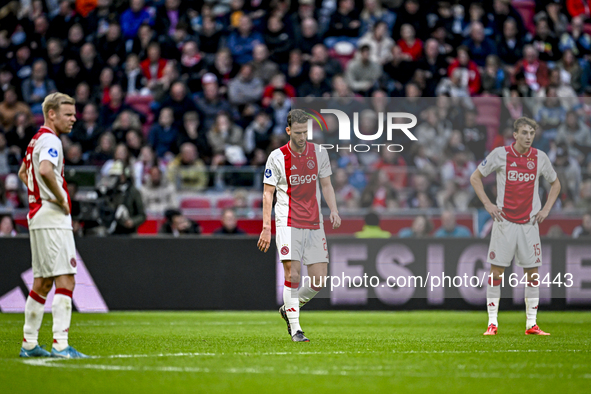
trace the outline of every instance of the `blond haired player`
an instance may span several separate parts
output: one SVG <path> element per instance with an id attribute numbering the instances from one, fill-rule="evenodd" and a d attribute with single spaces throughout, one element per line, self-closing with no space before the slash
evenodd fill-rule
<path id="1" fill-rule="evenodd" d="M 489 319 L 488 329 L 483 335 L 496 335 L 498 326 L 497 318 L 501 289 L 501 276 L 512 261 L 515 255 L 517 265 L 523 268 L 527 278 L 527 284 L 525 290 L 526 318 L 526 335 L 550 335 L 539 328 L 536 322 L 539 300 L 539 281 L 538 268 L 543 263 L 538 225 L 546 219 L 560 192 L 560 183 L 548 157 L 544 152 L 531 147 L 534 139 L 537 126 L 536 121 L 522 116 L 514 122 L 514 134 L 515 141 L 512 145 L 494 149 L 473 173 L 470 179 L 475 191 L 494 221 L 487 262 L 492 264 L 487 289 L 487 304 Z M 495 206 L 484 193 L 482 178 L 496 171 L 498 194 Z M 542 208 L 539 196 L 539 181 L 541 175 L 552 185 L 545 206 Z"/>
<path id="2" fill-rule="evenodd" d="M 20 357 L 44 357 L 83 358 L 87 357 L 68 345 L 68 333 L 71 319 L 72 303 L 72 294 L 75 285 L 76 263 L 76 254 L 70 213 L 71 209 L 71 202 L 64 176 L 64 156 L 59 135 L 70 133 L 76 120 L 75 100 L 69 96 L 61 93 L 54 93 L 47 96 L 42 105 L 44 117 L 44 124 L 28 145 L 25 158 L 19 171 L 19 178 L 27 185 L 29 206 L 28 222 L 30 233 L 34 279 L 33 287 L 26 302 L 25 311 L 24 337 L 20 353 Z M 38 332 L 41 326 L 46 298 L 54 283 L 56 288 L 52 306 L 53 324 L 53 345 L 51 354 L 38 345 Z"/>
<path id="3" fill-rule="evenodd" d="M 335 194 L 330 180 L 331 170 L 327 150 L 321 150 L 318 145 L 306 141 L 308 116 L 304 111 L 296 109 L 288 113 L 286 132 L 291 137 L 287 144 L 273 151 L 268 158 L 264 175 L 263 218 L 263 229 L 258 242 L 258 248 L 265 252 L 269 249 L 271 238 L 271 215 L 274 191 L 277 191 L 277 201 L 275 206 L 276 226 L 276 243 L 280 258 L 283 264 L 285 280 L 283 296 L 284 304 L 279 311 L 286 322 L 288 332 L 294 342 L 309 342 L 299 324 L 299 309 L 313 298 L 324 285 L 329 258 L 323 224 L 319 183 L 326 201 L 330 209 L 330 220 L 334 228 L 339 228 L 341 221 L 337 210 Z M 301 263 L 307 266 L 311 284 L 304 282 L 299 291 Z"/>

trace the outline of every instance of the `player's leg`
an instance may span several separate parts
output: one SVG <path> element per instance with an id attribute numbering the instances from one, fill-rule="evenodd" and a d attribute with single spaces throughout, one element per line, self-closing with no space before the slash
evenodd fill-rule
<path id="1" fill-rule="evenodd" d="M 309 280 L 304 280 L 298 292 L 299 304 L 300 309 L 311 300 L 325 285 L 325 281 L 327 274 L 327 263 L 316 263 L 307 266 Z"/>
<path id="2" fill-rule="evenodd" d="M 56 357 L 73 358 L 83 358 L 89 357 L 79 352 L 68 344 L 68 337 L 72 314 L 72 297 L 75 286 L 76 262 L 76 255 L 73 234 L 71 230 L 54 229 L 50 234 L 62 248 L 56 259 L 54 270 L 55 274 L 55 284 L 56 290 L 52 305 L 53 325 L 53 342 L 52 355 Z"/>
<path id="3" fill-rule="evenodd" d="M 50 353 L 38 346 L 38 336 L 44 314 L 44 309 L 47 296 L 53 285 L 53 278 L 43 278 L 39 277 L 34 279 L 33 287 L 26 301 L 25 308 L 25 321 L 23 329 L 24 334 L 20 357 L 49 357 Z"/>
<path id="4" fill-rule="evenodd" d="M 542 263 L 542 258 L 541 245 L 539 237 L 539 228 L 537 224 L 525 224 L 521 226 L 521 231 L 519 235 L 517 259 L 517 264 L 523 268 L 526 276 L 527 282 L 524 293 L 526 312 L 526 335 L 550 335 L 539 328 L 536 322 L 539 303 L 539 267 Z"/>
<path id="5" fill-rule="evenodd" d="M 49 352 L 41 348 L 38 344 L 38 335 L 43 320 L 46 298 L 53 284 L 53 279 L 44 263 L 45 255 L 45 251 L 42 237 L 39 230 L 30 230 L 30 241 L 32 257 L 32 266 L 34 277 L 33 285 L 25 304 L 25 322 L 23 328 L 23 341 L 20 353 L 20 357 L 46 357 L 51 356 Z"/>
<path id="6" fill-rule="evenodd" d="M 55 278 L 56 290 L 52 305 L 53 325 L 53 350 L 62 351 L 68 347 L 68 334 L 71 322 L 72 306 L 72 296 L 75 285 L 75 279 L 74 275 L 62 275 Z"/>
<path id="7" fill-rule="evenodd" d="M 516 241 L 513 233 L 515 224 L 505 221 L 501 222 L 494 222 L 491 237 L 487 262 L 491 264 L 490 269 L 490 273 L 487 286 L 487 297 L 488 327 L 484 335 L 496 335 L 498 326 L 498 313 L 501 294 L 501 277 L 506 267 L 510 266 L 516 250 Z"/>
<path id="8" fill-rule="evenodd" d="M 304 244 L 304 254 L 302 258 L 302 263 L 307 266 L 309 280 L 304 280 L 298 292 L 299 304 L 300 308 L 308 302 L 324 287 L 327 274 L 328 256 L 327 246 L 325 234 L 323 229 L 307 230 L 307 232 Z"/>
<path id="9" fill-rule="evenodd" d="M 282 316 L 287 319 L 288 327 L 288 331 L 292 337 L 292 341 L 295 336 L 301 333 L 303 334 L 299 321 L 299 307 L 298 290 L 300 279 L 301 266 L 299 261 L 295 260 L 282 261 L 284 268 L 284 277 L 285 279 L 283 297 L 284 304 L 282 312 Z"/>

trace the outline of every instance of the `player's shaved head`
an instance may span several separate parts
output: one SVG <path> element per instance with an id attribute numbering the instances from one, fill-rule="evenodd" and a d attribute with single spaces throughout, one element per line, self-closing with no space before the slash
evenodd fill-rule
<path id="1" fill-rule="evenodd" d="M 309 114 L 308 116 L 303 110 L 298 109 L 294 109 L 289 112 L 287 117 L 287 121 L 288 127 L 290 127 L 291 128 L 293 123 L 300 123 L 306 124 L 309 118 Z"/>
<path id="2" fill-rule="evenodd" d="M 45 98 L 42 104 L 42 109 L 45 120 L 48 118 L 48 114 L 50 110 L 54 110 L 57 113 L 59 113 L 60 106 L 66 104 L 75 105 L 75 99 L 66 94 L 57 92 L 49 95 Z"/>

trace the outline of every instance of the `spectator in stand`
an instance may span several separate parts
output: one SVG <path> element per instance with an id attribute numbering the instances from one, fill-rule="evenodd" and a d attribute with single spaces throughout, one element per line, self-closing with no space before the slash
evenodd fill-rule
<path id="1" fill-rule="evenodd" d="M 470 24 L 470 36 L 464 41 L 462 45 L 467 47 L 470 54 L 470 58 L 475 62 L 478 67 L 484 68 L 486 59 L 489 55 L 496 55 L 497 53 L 495 42 L 485 36 L 485 30 L 483 25 L 480 21 L 475 21 Z"/>
<path id="2" fill-rule="evenodd" d="M 259 111 L 249 126 L 245 129 L 244 136 L 244 150 L 247 157 L 252 158 L 254 155 L 256 149 L 266 151 L 269 146 L 273 128 L 273 123 L 267 111 Z"/>
<path id="3" fill-rule="evenodd" d="M 154 166 L 149 171 L 149 176 L 145 185 L 142 186 L 140 190 L 146 211 L 157 214 L 162 214 L 165 210 L 178 208 L 178 203 L 174 186 L 169 183 L 158 166 Z"/>
<path id="4" fill-rule="evenodd" d="M 418 62 L 417 64 L 417 68 L 424 71 L 426 80 L 426 84 L 425 95 L 430 97 L 435 95 L 435 90 L 441 79 L 447 76 L 447 63 L 444 56 L 439 53 L 438 43 L 435 39 L 431 38 L 425 41 L 424 54 Z"/>
<path id="5" fill-rule="evenodd" d="M 146 83 L 147 81 L 140 66 L 138 56 L 132 53 L 127 56 L 124 67 L 125 71 L 121 81 L 122 88 L 126 95 L 132 96 L 135 95 L 147 95 L 151 92 L 146 87 Z"/>
<path id="6" fill-rule="evenodd" d="M 591 35 L 585 32 L 584 27 L 584 19 L 580 15 L 572 19 L 570 34 L 566 32 L 560 37 L 559 50 L 563 52 L 568 49 L 572 50 L 576 57 L 580 57 L 591 54 Z"/>
<path id="7" fill-rule="evenodd" d="M 383 65 L 392 59 L 392 48 L 395 44 L 391 37 L 389 37 L 388 26 L 385 21 L 378 21 L 373 27 L 373 29 L 362 36 L 358 43 L 359 47 L 365 44 L 370 46 L 370 58 L 372 61 Z M 376 3 L 376 0 L 368 0 L 371 2 Z"/>
<path id="8" fill-rule="evenodd" d="M 591 237 L 591 212 L 588 212 L 583 215 L 582 222 L 582 224 L 578 226 L 573 230 L 572 237 L 575 238 L 587 238 Z"/>
<path id="9" fill-rule="evenodd" d="M 503 26 L 506 20 L 511 19 L 515 20 L 517 25 L 518 35 L 526 38 L 526 42 L 530 40 L 531 36 L 528 31 L 519 12 L 512 5 L 510 0 L 493 0 L 494 30 L 497 32 L 503 32 Z"/>
<path id="10" fill-rule="evenodd" d="M 586 178 L 582 183 L 580 190 L 580 195 L 576 205 L 578 209 L 589 211 L 591 211 L 591 178 Z"/>
<path id="11" fill-rule="evenodd" d="M 267 47 L 263 44 L 256 44 L 253 50 L 253 60 L 251 64 L 253 68 L 253 76 L 258 79 L 262 81 L 263 85 L 267 85 L 275 74 L 279 72 L 279 68 L 277 64 L 269 59 L 269 52 Z"/>
<path id="12" fill-rule="evenodd" d="M 65 63 L 64 69 L 57 80 L 56 86 L 59 91 L 66 94 L 70 96 L 74 96 L 76 88 L 84 79 L 80 71 L 81 71 L 80 67 L 77 61 L 73 59 L 68 59 Z"/>
<path id="13" fill-rule="evenodd" d="M 172 184 L 175 185 L 177 190 L 184 189 L 195 191 L 200 191 L 206 188 L 209 182 L 209 177 L 204 162 L 198 158 L 197 148 L 192 143 L 184 143 L 180 148 L 180 152 L 174 160 L 169 163 L 168 168 L 168 177 Z"/>
<path id="14" fill-rule="evenodd" d="M 392 210 L 398 208 L 399 205 L 397 200 L 398 196 L 395 190 L 391 184 L 387 173 L 383 170 L 379 170 L 374 172 L 368 184 L 362 194 L 360 204 L 362 208 L 383 209 Z"/>
<path id="15" fill-rule="evenodd" d="M 121 28 L 124 40 L 129 40 L 135 38 L 142 24 L 147 24 L 151 26 L 155 23 L 145 6 L 144 0 L 130 0 L 130 8 L 122 13 L 120 19 Z"/>
<path id="16" fill-rule="evenodd" d="M 563 188 L 563 194 L 565 194 L 572 199 L 579 195 L 579 190 L 582 179 L 581 168 L 576 159 L 572 157 L 569 157 L 567 145 L 563 144 L 558 144 L 555 149 L 548 152 L 548 156 L 553 164 L 559 179 Z"/>
<path id="17" fill-rule="evenodd" d="M 101 58 L 105 60 L 110 67 L 118 67 L 126 59 L 126 52 L 125 43 L 122 37 L 120 24 L 115 20 L 108 21 L 107 33 L 98 39 L 96 50 Z"/>
<path id="18" fill-rule="evenodd" d="M 505 87 L 505 71 L 501 66 L 499 58 L 495 55 L 489 55 L 486 60 L 485 67 L 482 74 L 482 84 L 483 94 L 486 94 L 498 96 L 502 96 L 502 92 Z"/>
<path id="19" fill-rule="evenodd" d="M 395 190 L 400 190 L 407 186 L 407 165 L 402 155 L 395 151 L 392 151 L 388 149 L 384 149 L 380 151 L 381 159 L 372 166 L 376 170 L 384 171 L 388 176 L 389 181 Z"/>
<path id="20" fill-rule="evenodd" d="M 485 157 L 487 140 L 487 131 L 486 126 L 477 123 L 478 112 L 475 110 L 467 110 L 465 113 L 465 117 L 464 126 L 462 130 L 462 139 L 467 148 L 474 156 L 475 160 L 479 162 Z"/>
<path id="21" fill-rule="evenodd" d="M 22 88 L 22 92 L 24 100 L 31 108 L 31 113 L 41 115 L 42 111 L 41 105 L 46 96 L 57 91 L 54 81 L 47 77 L 47 66 L 45 60 L 36 60 L 33 65 L 31 77 L 23 81 Z"/>
<path id="22" fill-rule="evenodd" d="M 441 238 L 452 238 L 471 237 L 472 234 L 468 228 L 462 225 L 458 225 L 456 221 L 456 217 L 454 212 L 449 210 L 445 210 L 441 215 L 441 219 L 442 225 L 439 229 L 434 232 L 434 237 Z"/>
<path id="23" fill-rule="evenodd" d="M 396 45 L 392 47 L 392 54 L 390 62 L 386 63 L 383 68 L 385 80 L 382 84 L 387 86 L 383 88 L 388 91 L 391 95 L 396 97 L 400 96 L 404 96 L 404 85 L 408 83 L 414 75 L 417 65 L 413 62 L 410 61 L 405 58 L 399 46 Z"/>
<path id="24" fill-rule="evenodd" d="M 70 28 L 77 20 L 79 18 L 72 7 L 73 3 L 67 0 L 60 0 L 59 3 L 59 8 L 57 14 L 53 16 L 51 20 L 49 29 L 51 32 L 52 36 L 59 38 L 61 41 L 67 38 L 68 31 Z"/>
<path id="25" fill-rule="evenodd" d="M 134 184 L 139 191 L 141 189 L 142 185 L 146 183 L 149 177 L 149 172 L 152 167 L 159 167 L 162 173 L 165 174 L 166 172 L 166 166 L 158 160 L 154 153 L 152 149 L 149 145 L 145 145 L 141 147 L 140 152 L 137 159 L 133 165 Z"/>
<path id="26" fill-rule="evenodd" d="M 33 125 L 33 116 L 29 107 L 27 104 L 18 100 L 17 92 L 15 86 L 9 86 L 4 93 L 4 100 L 0 104 L 0 126 L 6 131 L 11 129 L 14 127 L 16 120 L 16 115 L 20 113 L 25 114 L 29 123 Z"/>
<path id="27" fill-rule="evenodd" d="M 233 208 L 227 208 L 223 210 L 221 222 L 223 226 L 215 230 L 213 234 L 218 235 L 244 235 L 247 233 L 237 226 L 237 220 L 235 212 Z"/>
<path id="28" fill-rule="evenodd" d="M 252 53 L 255 45 L 265 43 L 260 33 L 253 31 L 252 21 L 250 17 L 246 15 L 240 17 L 239 25 L 236 30 L 231 33 L 227 41 L 227 45 L 231 52 L 234 59 L 238 64 L 242 65 L 252 61 L 253 60 Z"/>
<path id="29" fill-rule="evenodd" d="M 453 60 L 448 69 L 448 76 L 453 79 L 452 77 L 454 70 L 458 69 L 462 71 L 460 78 L 463 87 L 466 87 L 471 95 L 474 95 L 480 92 L 481 88 L 481 79 L 477 64 L 470 59 L 469 51 L 467 47 L 463 46 L 457 47 L 457 58 Z"/>
<path id="30" fill-rule="evenodd" d="M 332 48 L 339 42 L 343 41 L 356 46 L 358 41 L 361 23 L 355 10 L 355 4 L 354 0 L 338 0 L 337 10 L 332 15 L 329 24 L 328 30 L 325 35 L 325 44 L 328 48 Z"/>
<path id="31" fill-rule="evenodd" d="M 579 116 L 575 110 L 569 110 L 566 115 L 566 119 L 565 123 L 559 126 L 555 141 L 556 144 L 564 144 L 568 147 L 569 156 L 577 159 L 581 163 L 585 162 L 586 155 L 591 151 L 591 130 Z"/>
<path id="32" fill-rule="evenodd" d="M 65 151 L 65 159 L 64 164 L 68 166 L 68 167 L 73 166 L 82 166 L 87 165 L 83 157 L 83 154 L 81 146 L 79 143 L 74 143 Z"/>
<path id="33" fill-rule="evenodd" d="M 391 35 L 397 15 L 390 11 L 384 6 L 383 6 L 381 1 L 377 0 L 363 0 L 363 8 L 360 14 L 361 27 L 360 34 L 363 35 L 369 32 L 379 23 L 383 22 L 386 26 L 386 34 Z"/>
<path id="34" fill-rule="evenodd" d="M 433 228 L 433 225 L 431 221 L 427 216 L 423 215 L 418 215 L 414 219 L 410 228 L 402 228 L 398 234 L 398 238 L 423 238 L 428 236 L 431 232 Z"/>
<path id="35" fill-rule="evenodd" d="M 207 134 L 207 139 L 211 147 L 214 158 L 213 161 L 218 164 L 224 161 L 223 156 L 228 145 L 242 146 L 243 130 L 238 125 L 234 124 L 227 113 L 221 112 L 216 116 L 216 120 L 214 124 Z"/>
<path id="36" fill-rule="evenodd" d="M 115 148 L 114 154 L 112 159 L 106 161 L 101 169 L 101 175 L 105 176 L 109 175 L 111 169 L 116 165 L 123 165 L 125 169 L 129 168 L 129 172 L 131 173 L 132 166 L 133 164 L 131 156 L 127 147 L 124 143 L 118 143 Z"/>
<path id="37" fill-rule="evenodd" d="M 16 225 L 13 218 L 9 215 L 4 215 L 0 217 L 0 237 L 13 237 L 17 235 L 18 233 L 16 230 Z"/>
<path id="38" fill-rule="evenodd" d="M 98 84 L 100 72 L 103 67 L 102 61 L 97 54 L 95 46 L 92 43 L 88 42 L 83 44 L 80 51 L 80 75 L 81 79 L 92 85 Z M 115 62 L 112 60 L 110 62 L 115 64 L 108 64 L 112 67 L 119 67 L 120 61 Z"/>
<path id="39" fill-rule="evenodd" d="M 183 82 L 177 81 L 172 84 L 169 95 L 161 104 L 161 108 L 171 108 L 173 112 L 173 124 L 178 130 L 182 125 L 183 117 L 187 112 L 191 112 L 196 110 L 195 104 L 188 95 L 186 86 Z"/>
<path id="40" fill-rule="evenodd" d="M 120 235 L 129 235 L 137 232 L 139 226 L 146 221 L 146 215 L 140 192 L 134 187 L 130 167 L 125 167 L 122 162 L 117 161 L 111 167 L 107 176 L 117 178 L 117 192 L 114 196 L 112 202 L 116 209 L 113 221 L 106 226 L 109 234 Z"/>
<path id="41" fill-rule="evenodd" d="M 197 96 L 195 100 L 196 107 L 202 116 L 201 121 L 205 130 L 210 130 L 215 122 L 217 114 L 221 112 L 225 112 L 231 114 L 235 113 L 234 112 L 233 108 L 228 101 L 223 98 L 219 92 L 218 81 L 216 77 L 213 73 L 207 73 L 202 77 L 203 93 L 203 97 Z"/>
<path id="42" fill-rule="evenodd" d="M 546 98 L 543 102 L 534 117 L 540 128 L 542 128 L 546 137 L 553 140 L 556 136 L 558 127 L 565 122 L 566 114 L 566 110 L 561 105 L 560 101 L 557 96 L 556 88 L 553 86 L 549 86 L 546 90 Z"/>
<path id="43" fill-rule="evenodd" d="M 309 17 L 301 20 L 301 35 L 297 38 L 295 47 L 299 48 L 304 55 L 310 55 L 314 46 L 321 43 L 322 41 L 320 37 L 318 23 L 314 18 Z"/>
<path id="44" fill-rule="evenodd" d="M 401 49 L 403 56 L 405 60 L 414 62 L 418 60 L 422 56 L 423 50 L 423 44 L 421 40 L 416 38 L 416 33 L 413 26 L 410 24 L 403 24 L 400 31 L 401 37 L 396 43 Z"/>
<path id="45" fill-rule="evenodd" d="M 26 203 L 25 194 L 23 189 L 20 185 L 20 181 L 17 175 L 13 173 L 9 173 L 4 180 L 4 185 L 6 200 L 10 208 L 17 209 L 24 208 L 29 203 Z"/>
<path id="46" fill-rule="evenodd" d="M 202 27 L 198 32 L 199 46 L 202 52 L 205 53 L 208 58 L 214 57 L 219 48 L 222 48 L 225 40 L 223 34 L 222 29 L 218 27 L 214 18 L 212 17 L 205 17 L 205 15 L 202 19 Z"/>
<path id="47" fill-rule="evenodd" d="M 174 125 L 174 114 L 173 109 L 169 107 L 165 107 L 160 112 L 157 125 L 156 124 L 151 128 L 148 139 L 150 144 L 159 158 L 163 158 L 168 153 L 173 153 L 177 151 L 176 143 L 178 138 L 178 130 Z"/>
<path id="48" fill-rule="evenodd" d="M 116 142 L 115 138 L 111 132 L 105 132 L 100 135 L 98 140 L 98 144 L 94 151 L 90 153 L 88 162 L 92 165 L 98 166 L 102 166 L 105 162 L 113 158 L 115 147 Z"/>
<path id="49" fill-rule="evenodd" d="M 19 166 L 19 159 L 17 155 L 8 148 L 6 140 L 4 134 L 0 133 L 0 176 L 6 175 L 11 172 L 11 166 Z M 4 186 L 3 183 L 0 179 L 0 185 Z M 0 197 L 4 195 L 3 193 L 0 193 Z M 2 207 L 3 203 L 2 205 L 0 201 L 0 207 Z"/>
<path id="50" fill-rule="evenodd" d="M 285 74 L 279 72 L 272 77 L 270 84 L 265 87 L 263 94 L 262 103 L 263 107 L 268 107 L 272 99 L 273 93 L 275 89 L 279 89 L 283 90 L 290 99 L 297 96 L 297 93 L 294 87 L 286 83 Z"/>
<path id="51" fill-rule="evenodd" d="M 29 122 L 28 116 L 24 113 L 17 113 L 15 117 L 16 122 L 13 128 L 7 131 L 5 135 L 7 144 L 11 151 L 17 156 L 23 158 L 25 156 L 27 147 L 32 138 L 36 133 L 35 129 Z"/>
<path id="52" fill-rule="evenodd" d="M 17 48 L 16 52 L 11 61 L 10 59 L 9 66 L 14 75 L 21 81 L 25 80 L 31 77 L 32 73 L 32 69 L 33 59 L 31 55 L 31 51 L 29 47 L 25 45 L 23 45 Z"/>
<path id="53" fill-rule="evenodd" d="M 445 163 L 441 169 L 441 181 L 443 187 L 438 196 L 440 206 L 446 208 L 454 208 L 461 211 L 466 210 L 469 202 L 473 194 L 473 190 L 470 184 L 469 178 L 476 168 L 475 164 L 469 157 L 469 152 L 462 146 L 454 149 L 452 158 Z"/>
<path id="54" fill-rule="evenodd" d="M 502 61 L 509 69 L 509 73 L 511 73 L 514 66 L 519 60 L 523 58 L 524 37 L 518 34 L 517 24 L 515 20 L 511 18 L 508 18 L 503 25 L 502 35 L 498 35 L 496 46 L 498 55 Z"/>
<path id="55" fill-rule="evenodd" d="M 355 235 L 356 238 L 366 239 L 383 238 L 389 238 L 393 235 L 389 231 L 383 230 L 380 226 L 380 218 L 375 212 L 371 212 L 366 215 L 364 219 L 365 223 L 361 231 L 356 232 Z"/>
<path id="56" fill-rule="evenodd" d="M 230 103 L 237 106 L 244 106 L 248 104 L 253 104 L 261 100 L 264 86 L 262 81 L 258 78 L 254 76 L 252 64 L 243 64 L 237 77 L 230 81 L 228 88 L 228 98 Z"/>
<path id="57" fill-rule="evenodd" d="M 410 24 L 418 34 L 418 38 L 423 39 L 427 38 L 429 31 L 429 25 L 427 19 L 427 9 L 421 9 L 420 2 L 417 0 L 405 0 L 401 7 L 397 11 L 397 15 L 395 23 L 392 29 L 392 38 L 396 41 L 401 38 L 401 28 L 403 24 Z"/>
<path id="58" fill-rule="evenodd" d="M 298 90 L 298 97 L 330 97 L 330 93 L 331 89 L 330 84 L 327 82 L 325 73 L 323 68 L 319 65 L 313 65 L 310 67 L 309 78 Z"/>
<path id="59" fill-rule="evenodd" d="M 201 228 L 199 223 L 193 221 L 184 216 L 180 211 L 172 209 L 174 210 L 167 210 L 165 213 L 166 218 L 166 222 L 162 226 L 160 230 L 160 234 L 170 234 L 176 237 L 184 235 L 201 234 Z"/>
<path id="60" fill-rule="evenodd" d="M 533 39 L 532 44 L 538 52 L 540 60 L 546 62 L 554 62 L 560 59 L 561 55 L 559 48 L 559 41 L 555 34 L 550 30 L 547 19 L 542 17 L 537 20 L 536 25 L 536 33 Z"/>
<path id="61" fill-rule="evenodd" d="M 515 66 L 513 77 L 513 83 L 516 83 L 517 77 L 520 72 L 524 75 L 526 83 L 532 91 L 537 92 L 540 88 L 548 86 L 549 78 L 548 68 L 545 62 L 540 60 L 538 56 L 538 52 L 533 45 L 524 45 L 524 58 L 518 62 Z"/>
<path id="62" fill-rule="evenodd" d="M 143 74 L 147 81 L 147 85 L 151 88 L 157 80 L 161 79 L 163 76 L 164 69 L 167 63 L 167 60 L 161 57 L 161 48 L 159 42 L 152 42 L 148 45 L 147 52 L 147 58 L 143 61 L 140 64 Z"/>
<path id="63" fill-rule="evenodd" d="M 227 91 L 227 84 L 240 72 L 240 65 L 239 65 L 233 61 L 232 54 L 228 48 L 222 48 L 217 51 L 213 65 L 209 68 L 209 72 L 217 79 L 211 81 L 214 81 L 219 85 L 221 94 L 225 94 Z M 202 79 L 204 89 L 206 83 L 211 83 L 213 82 L 204 81 L 206 78 L 206 73 Z M 209 77 L 207 78 L 211 79 L 213 78 Z"/>
<path id="64" fill-rule="evenodd" d="M 211 149 L 207 140 L 206 132 L 201 123 L 198 112 L 194 111 L 189 111 L 184 114 L 182 127 L 179 131 L 179 135 L 177 143 L 177 146 L 180 146 L 187 142 L 194 144 L 196 146 L 199 153 L 199 157 L 206 163 L 210 163 L 212 154 Z"/>
<path id="65" fill-rule="evenodd" d="M 354 92 L 367 96 L 368 96 L 377 85 L 378 80 L 382 73 L 382 69 L 381 65 L 370 60 L 370 48 L 367 44 L 360 47 L 357 59 L 350 61 L 347 66 L 346 75 L 347 83 Z"/>

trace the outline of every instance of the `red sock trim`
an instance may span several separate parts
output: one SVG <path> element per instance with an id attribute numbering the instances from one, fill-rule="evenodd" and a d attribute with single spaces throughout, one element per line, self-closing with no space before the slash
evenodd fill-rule
<path id="1" fill-rule="evenodd" d="M 311 288 L 315 291 L 317 291 L 317 292 L 321 290 L 321 287 L 316 287 L 312 285 L 311 284 Z"/>
<path id="2" fill-rule="evenodd" d="M 46 299 L 42 297 L 34 291 L 32 289 L 29 294 L 29 296 L 37 302 L 41 304 L 45 304 L 46 300 Z"/>
<path id="3" fill-rule="evenodd" d="M 530 287 L 537 287 L 539 285 L 539 281 L 538 280 L 534 280 L 532 281 L 528 281 L 528 282 L 527 286 Z"/>
<path id="4" fill-rule="evenodd" d="M 500 279 L 496 280 L 492 280 L 492 286 L 497 286 L 501 285 L 502 280 Z M 489 276 L 488 283 L 490 286 L 491 284 L 491 279 Z"/>
<path id="5" fill-rule="evenodd" d="M 290 281 L 285 281 L 284 284 L 285 286 L 293 289 L 297 289 L 299 286 L 299 281 L 298 283 L 288 282 Z"/>
<path id="6" fill-rule="evenodd" d="M 73 292 L 64 288 L 57 288 L 55 294 L 61 294 L 69 297 L 72 298 L 72 296 Z"/>

